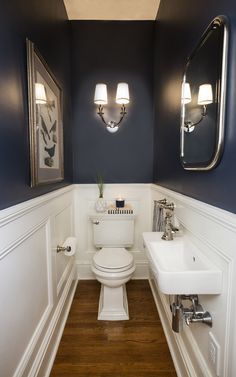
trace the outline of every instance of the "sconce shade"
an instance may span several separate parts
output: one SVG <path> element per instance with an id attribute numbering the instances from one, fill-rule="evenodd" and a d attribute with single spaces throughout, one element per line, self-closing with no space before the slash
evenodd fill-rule
<path id="1" fill-rule="evenodd" d="M 123 83 L 118 83 L 117 87 L 116 98 L 116 103 L 121 104 L 128 104 L 129 102 L 129 88 L 127 83 L 121 82 Z"/>
<path id="2" fill-rule="evenodd" d="M 39 83 L 35 83 L 35 100 L 36 104 L 46 104 L 47 102 L 45 87 L 43 84 Z"/>
<path id="3" fill-rule="evenodd" d="M 106 105 L 107 103 L 107 85 L 102 83 L 98 83 L 100 84 L 96 84 L 94 99 L 94 103 L 100 105 Z"/>
<path id="4" fill-rule="evenodd" d="M 191 97 L 191 93 L 190 84 L 186 82 L 183 82 L 182 85 L 182 89 L 181 102 L 184 104 L 190 103 L 192 98 Z"/>
<path id="5" fill-rule="evenodd" d="M 211 104 L 213 101 L 212 85 L 210 84 L 202 84 L 204 85 L 200 85 L 199 89 L 198 98 L 198 104 L 200 105 L 204 105 Z"/>

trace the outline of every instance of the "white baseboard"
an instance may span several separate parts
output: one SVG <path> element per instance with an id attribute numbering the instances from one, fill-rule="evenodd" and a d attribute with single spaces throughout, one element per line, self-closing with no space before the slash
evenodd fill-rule
<path id="1" fill-rule="evenodd" d="M 77 276 L 78 280 L 95 280 L 95 277 L 91 269 L 91 264 L 88 262 L 82 262 L 78 261 L 76 262 L 77 270 Z"/>
<path id="2" fill-rule="evenodd" d="M 56 355 L 60 342 L 64 329 L 71 305 L 77 285 L 76 272 L 76 268 L 77 267 L 73 266 L 62 295 L 59 301 L 46 334 L 43 340 L 40 348 L 29 374 L 29 377 L 40 376 L 48 377 L 50 374 Z"/>
<path id="3" fill-rule="evenodd" d="M 81 262 L 77 261 L 77 276 L 79 280 L 95 280 L 95 276 L 91 270 L 91 264 L 88 262 Z M 137 262 L 136 263 L 136 269 L 133 275 L 132 279 L 140 279 L 140 280 L 144 279 L 148 279 L 148 262 L 144 261 L 139 261 Z"/>
<path id="4" fill-rule="evenodd" d="M 148 279 L 148 262 L 146 261 L 138 261 L 134 264 L 136 264 L 136 268 L 134 273 L 132 279 L 140 279 L 140 280 L 144 279 Z"/>

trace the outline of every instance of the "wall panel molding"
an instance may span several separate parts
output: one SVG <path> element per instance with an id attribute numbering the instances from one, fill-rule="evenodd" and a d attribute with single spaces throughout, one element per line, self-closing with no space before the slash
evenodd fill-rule
<path id="1" fill-rule="evenodd" d="M 6 225 L 11 222 L 16 220 L 32 211 L 35 211 L 40 206 L 50 204 L 53 199 L 61 196 L 62 195 L 73 191 L 73 185 L 70 185 L 60 189 L 27 201 L 16 205 L 12 207 L 7 208 L 0 211 L 0 228 Z"/>
<path id="2" fill-rule="evenodd" d="M 14 377 L 22 376 L 29 360 L 38 341 L 46 323 L 49 318 L 53 305 L 52 279 L 51 278 L 51 250 L 49 246 L 50 242 L 49 235 L 50 237 L 49 226 L 49 222 L 45 221 L 43 224 L 39 224 L 39 226 L 35 228 L 26 235 L 15 244 L 14 249 L 9 249 L 12 251 L 17 249 L 21 245 L 28 239 L 33 237 L 38 231 L 43 230 L 45 235 L 45 241 L 44 245 L 46 257 L 47 263 L 46 261 L 47 269 L 47 281 L 46 286 L 47 286 L 46 290 L 47 298 L 47 304 L 42 314 L 38 319 L 38 323 L 33 333 L 29 343 L 21 360 L 14 374 Z"/>
<path id="3" fill-rule="evenodd" d="M 0 372 L 5 376 L 21 377 L 38 375 L 41 364 L 47 369 L 48 355 L 46 351 L 47 347 L 53 348 L 53 342 L 57 338 L 53 332 L 57 329 L 62 331 L 74 292 L 77 278 L 74 258 L 56 254 L 56 245 L 63 243 L 67 237 L 74 235 L 74 188 L 71 186 L 15 206 L 0 212 L 0 234 L 2 242 L 0 246 L 0 303 L 3 308 L 0 323 L 0 330 L 1 334 L 0 347 L 3 351 L 3 357 L 0 361 Z M 12 346 L 13 341 L 16 346 Z"/>
<path id="4" fill-rule="evenodd" d="M 74 265 L 72 265 L 68 275 L 66 284 L 62 294 L 55 310 L 49 326 L 45 335 L 43 341 L 32 366 L 28 377 L 34 377 L 41 374 L 44 369 L 47 371 L 44 376 L 49 376 L 57 351 L 64 328 L 74 295 L 77 285 L 76 270 Z M 47 362 L 45 362 L 44 357 L 48 350 L 50 350 L 49 353 L 50 357 L 47 356 Z M 59 329 L 55 330 L 59 324 Z M 55 339 L 52 338 L 55 336 Z"/>
<path id="5" fill-rule="evenodd" d="M 223 276 L 222 293 L 219 295 L 200 295 L 200 301 L 204 308 L 212 314 L 213 320 L 213 328 L 210 330 L 203 325 L 191 325 L 188 329 L 185 325 L 183 332 L 177 336 L 178 353 L 183 356 L 183 361 L 186 365 L 186 371 L 189 367 L 189 376 L 196 375 L 196 376 L 211 377 L 215 376 L 214 371 L 208 359 L 208 334 L 211 330 L 219 343 L 221 348 L 220 359 L 220 375 L 223 377 L 228 377 L 232 369 L 236 372 L 234 358 L 232 358 L 232 348 L 236 338 L 235 317 L 236 276 L 235 271 L 236 256 L 235 252 L 236 236 L 236 215 L 221 209 L 214 207 L 157 185 L 151 185 L 152 197 L 151 201 L 160 199 L 164 197 L 175 203 L 175 215 L 179 224 L 188 235 L 196 246 L 221 269 Z M 167 297 L 159 292 L 157 286 L 158 298 L 155 299 L 159 304 L 159 311 L 163 311 L 169 322 L 169 328 L 171 319 Z M 193 367 L 196 372 L 191 371 Z"/>
<path id="6" fill-rule="evenodd" d="M 66 239 L 68 234 L 74 234 L 74 210 L 73 212 L 74 201 L 73 201 L 62 208 L 58 211 L 54 213 L 54 224 L 55 234 L 57 241 L 57 245 L 55 245 L 55 250 L 58 245 L 62 246 Z M 56 253 L 56 260 L 55 267 L 56 267 L 55 271 L 57 283 L 57 296 L 59 296 L 62 288 L 63 290 L 63 286 L 66 282 L 68 273 L 71 265 L 75 263 L 75 257 L 73 256 L 71 257 L 65 256 L 63 252 L 59 252 L 61 253 Z"/>
<path id="7" fill-rule="evenodd" d="M 45 227 L 48 223 L 48 219 L 45 219 L 40 223 L 35 226 L 20 237 L 15 240 L 9 245 L 0 251 L 0 260 L 7 256 L 8 254 L 12 252 L 29 238 L 33 236 L 38 230 Z"/>
<path id="8" fill-rule="evenodd" d="M 69 260 L 65 268 L 57 286 L 57 296 L 59 296 L 63 287 L 63 284 L 67 282 L 69 273 L 71 269 L 71 268 L 74 264 L 74 258 L 69 257 Z"/>
<path id="9" fill-rule="evenodd" d="M 226 228 L 235 232 L 236 230 L 236 216 L 235 214 L 208 204 L 203 202 L 187 196 L 171 190 L 155 184 L 150 185 L 152 191 L 159 193 L 160 197 L 170 197 L 177 201 L 181 201 L 184 205 L 184 206 L 189 208 L 203 216 L 214 221 L 216 223 Z M 180 207 L 179 211 L 182 209 Z"/>
<path id="10" fill-rule="evenodd" d="M 0 236 L 4 243 L 0 248 L 0 267 L 4 266 L 5 276 L 12 275 L 12 268 L 21 269 L 17 258 L 27 265 L 28 255 L 35 259 L 39 269 L 41 263 L 47 265 L 42 291 L 42 304 L 38 308 L 43 308 L 38 314 L 39 319 L 19 359 L 19 355 L 8 352 L 11 357 L 11 363 L 6 358 L 5 363 L 9 363 L 8 369 L 1 369 L 4 373 L 17 377 L 42 375 L 48 377 L 50 372 L 76 286 L 77 275 L 80 279 L 93 278 L 90 267 L 95 250 L 92 243 L 91 232 L 91 225 L 88 220 L 88 215 L 92 210 L 98 195 L 97 185 L 74 185 L 35 199 L 35 208 L 32 201 L 4 210 L 7 222 L 1 212 Z M 142 232 L 151 230 L 153 201 L 165 197 L 176 204 L 175 213 L 178 222 L 194 243 L 223 271 L 223 287 L 221 295 L 209 296 L 200 295 L 200 300 L 203 306 L 212 313 L 214 323 L 211 330 L 221 346 L 221 376 L 227 377 L 236 371 L 236 363 L 233 356 L 233 351 L 236 340 L 235 316 L 236 300 L 236 256 L 235 252 L 236 238 L 236 215 L 203 203 L 159 186 L 150 184 L 106 184 L 104 196 L 111 204 L 119 193 L 133 205 L 137 215 L 134 246 L 132 250 L 137 266 L 134 278 L 148 278 L 148 265 L 142 239 Z M 153 293 L 158 307 L 177 371 L 181 377 L 213 377 L 214 374 L 207 357 L 207 343 L 209 329 L 202 325 L 192 326 L 177 336 L 171 331 L 169 304 L 166 296 L 159 294 L 155 281 L 151 281 Z M 78 242 L 78 249 L 75 257 L 66 257 L 62 254 L 57 255 L 56 246 L 72 235 L 76 235 Z M 3 333 L 4 347 L 7 343 L 7 334 Z M 4 280 L 0 286 L 11 286 Z M 23 278 L 28 282 L 29 277 L 26 273 Z M 26 323 L 30 323 L 31 311 Z M 27 252 L 22 254 L 22 249 Z"/>

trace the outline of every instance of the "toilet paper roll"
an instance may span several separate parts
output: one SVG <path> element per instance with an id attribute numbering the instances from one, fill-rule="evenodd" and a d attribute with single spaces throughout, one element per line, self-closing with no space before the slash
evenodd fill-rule
<path id="1" fill-rule="evenodd" d="M 70 247 L 71 250 L 69 251 L 64 251 L 64 255 L 68 256 L 72 256 L 74 255 L 76 251 L 77 241 L 75 237 L 68 237 L 65 241 L 63 245 L 63 247 Z"/>

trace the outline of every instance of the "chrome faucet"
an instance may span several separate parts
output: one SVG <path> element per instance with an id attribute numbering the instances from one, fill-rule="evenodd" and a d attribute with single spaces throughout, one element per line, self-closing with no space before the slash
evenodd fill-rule
<path id="1" fill-rule="evenodd" d="M 165 218 L 165 228 L 164 233 L 161 238 L 164 240 L 168 241 L 173 240 L 172 224 L 171 222 L 172 214 L 171 212 L 167 212 Z"/>
<path id="2" fill-rule="evenodd" d="M 166 203 L 168 202 L 159 205 L 166 210 L 165 221 L 165 228 L 163 236 L 162 234 L 162 239 L 168 241 L 173 240 L 173 234 L 177 232 L 175 231 L 178 231 L 178 228 L 174 227 L 171 220 L 172 220 L 174 208 L 174 203 Z"/>

